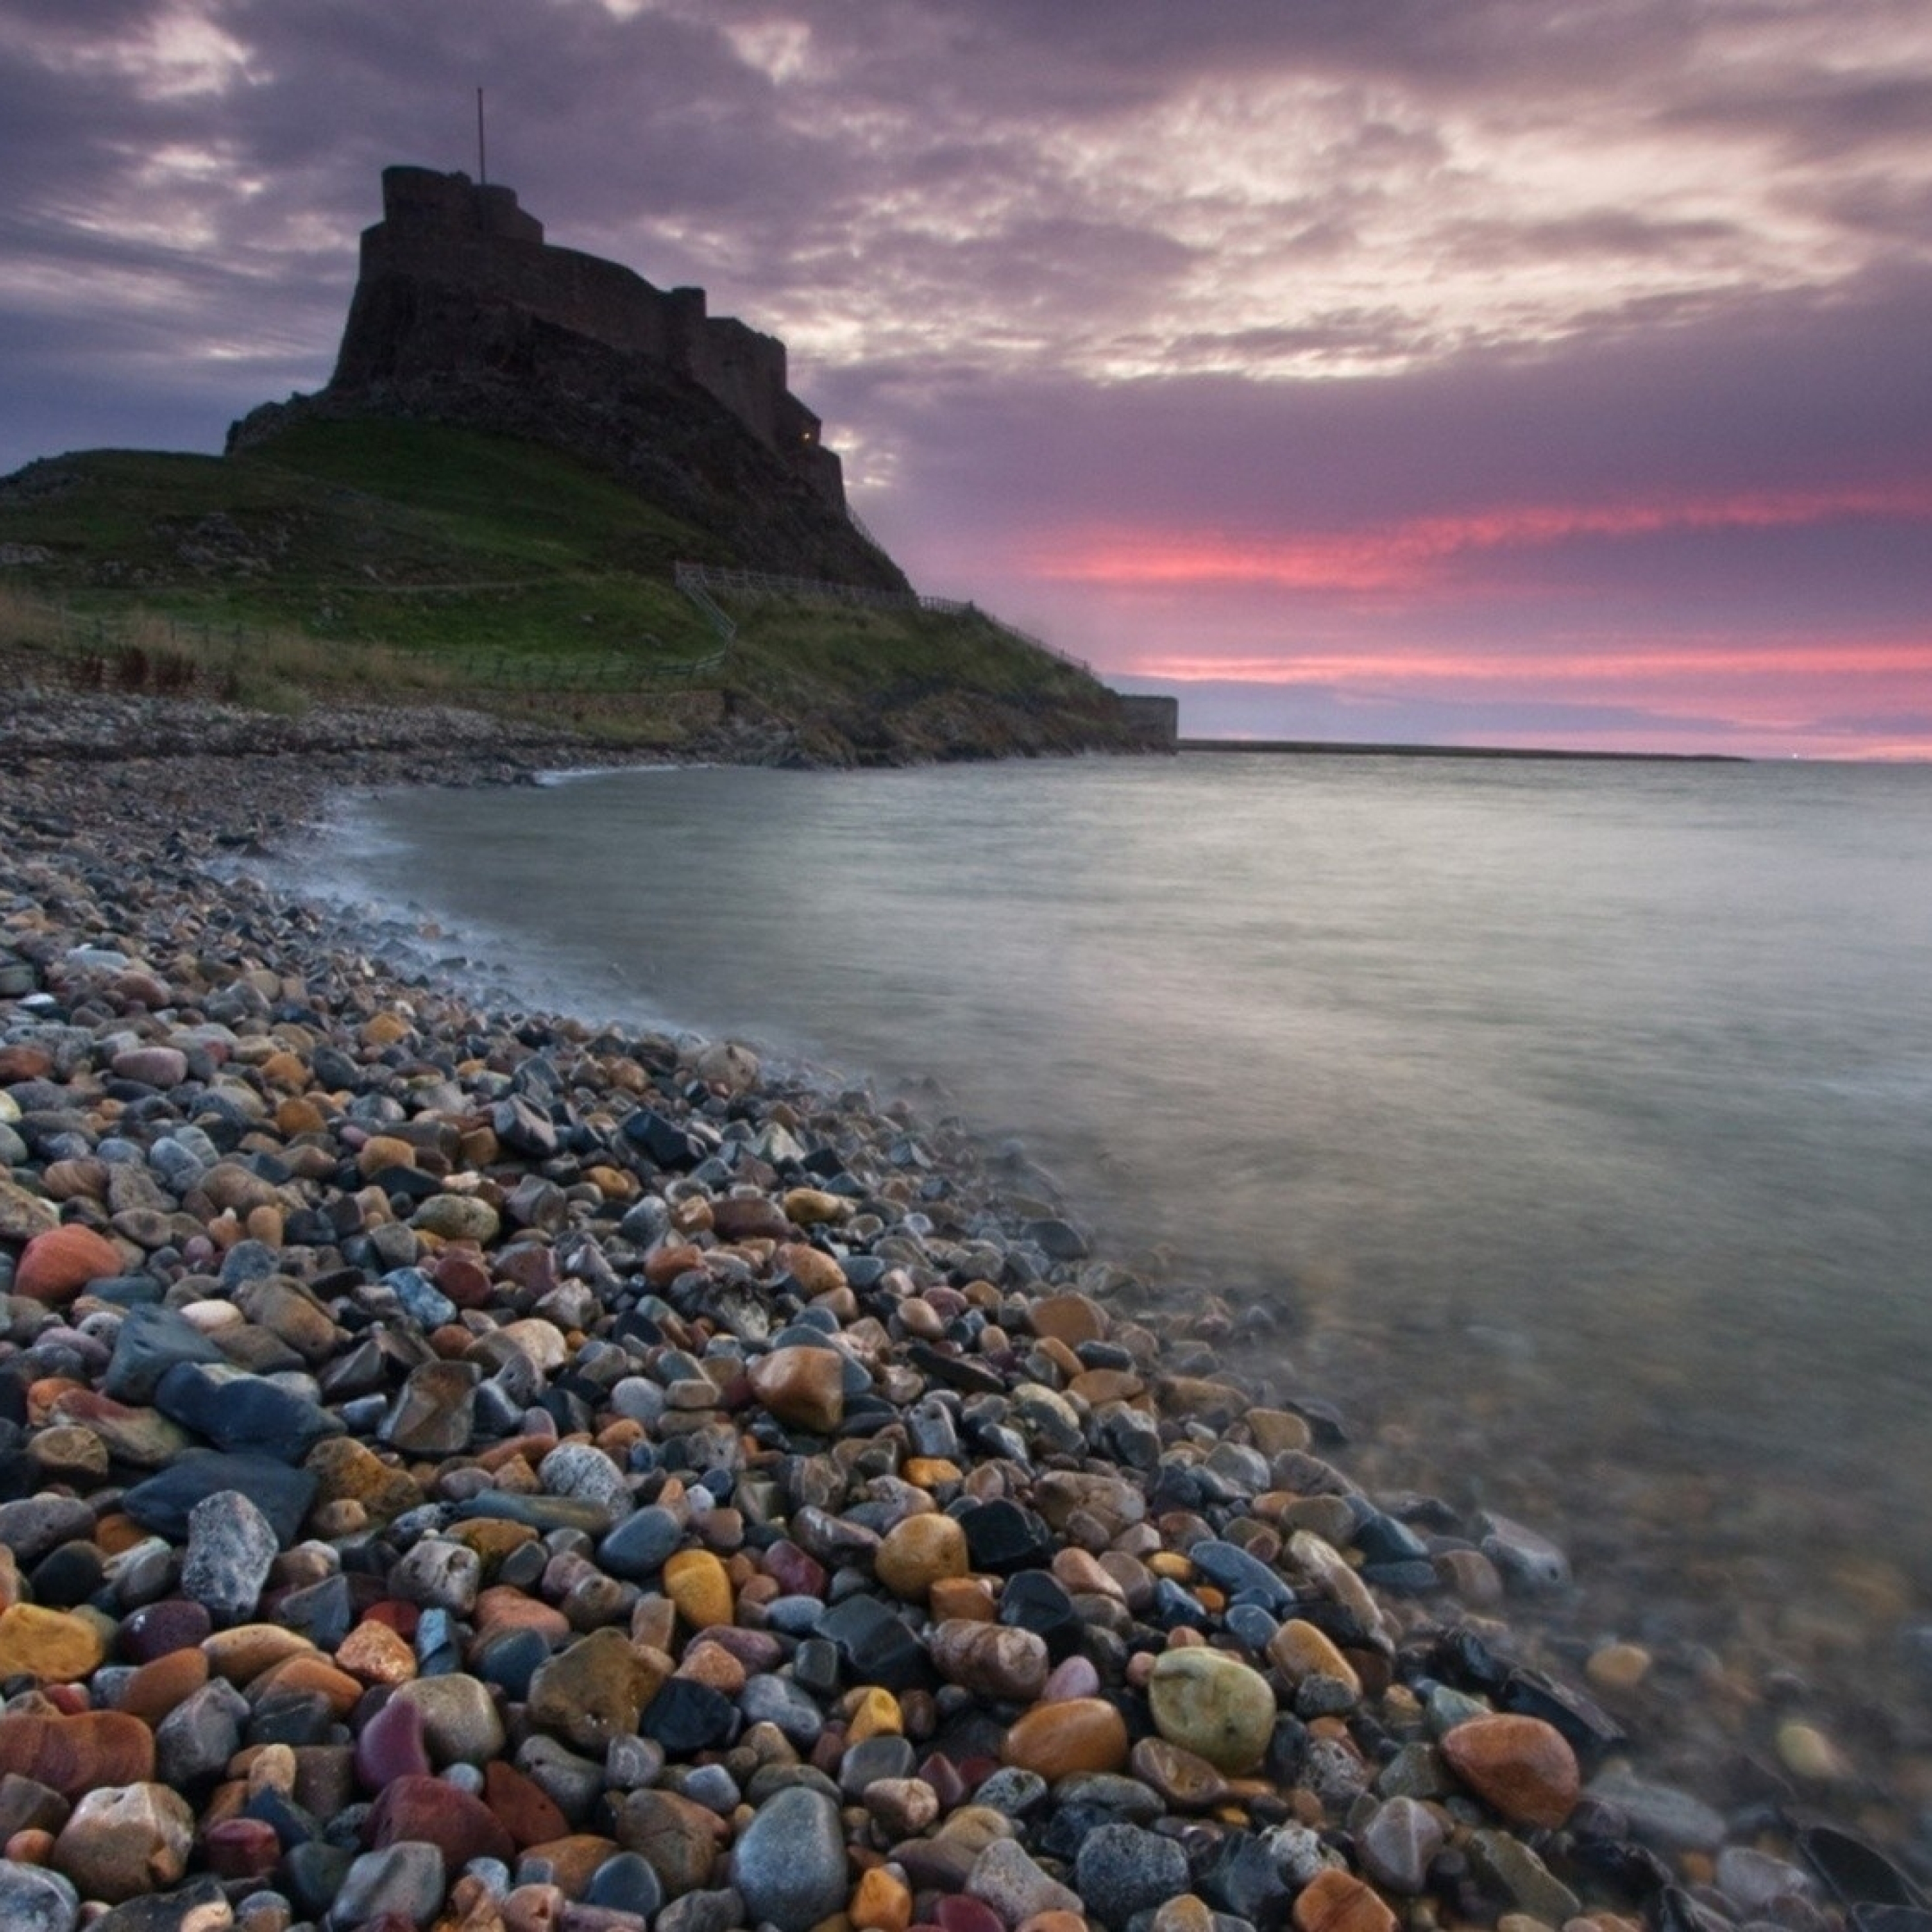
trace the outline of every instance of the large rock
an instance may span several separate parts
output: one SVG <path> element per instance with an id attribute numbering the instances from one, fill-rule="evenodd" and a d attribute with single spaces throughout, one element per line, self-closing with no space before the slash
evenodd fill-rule
<path id="1" fill-rule="evenodd" d="M 249 1454 L 227 1454 L 211 1450 L 194 1452 L 127 1492 L 122 1507 L 140 1526 L 177 1544 L 187 1541 L 191 1512 L 204 1499 L 224 1491 L 235 1491 L 248 1498 L 262 1513 L 283 1547 L 295 1543 L 316 1491 L 317 1479 L 307 1471 L 293 1469 L 274 1458 Z"/>
<path id="2" fill-rule="evenodd" d="M 1114 1773 L 1124 1770 L 1129 1760 L 1130 1741 L 1126 1721 L 1115 1706 L 1099 1698 L 1078 1698 L 1039 1705 L 1024 1712 L 1007 1729 L 1001 1752 L 1006 1765 L 1033 1772 L 1051 1782 L 1080 1773 Z"/>
<path id="3" fill-rule="evenodd" d="M 1526 1716 L 1505 1714 L 1474 1718 L 1449 1730 L 1440 1742 L 1441 1754 L 1459 1779 L 1510 1822 L 1555 1828 L 1565 1822 L 1581 1794 L 1580 1770 L 1574 1752 L 1562 1734 L 1546 1721 Z"/>
<path id="4" fill-rule="evenodd" d="M 182 1360 L 168 1368 L 154 1390 L 154 1405 L 172 1420 L 207 1438 L 223 1451 L 262 1454 L 291 1465 L 300 1462 L 322 1439 L 342 1432 L 341 1422 L 324 1408 L 261 1376 L 220 1371 L 200 1364 Z"/>
<path id="5" fill-rule="evenodd" d="M 93 1790 L 82 1796 L 54 1846 L 52 1860 L 56 1868 L 72 1880 L 83 1897 L 115 1904 L 136 1895 L 169 1888 L 184 1876 L 196 1828 L 194 1814 L 186 1800 L 166 1785 L 143 1782 Z"/>
<path id="6" fill-rule="evenodd" d="M 95 1787 L 134 1784 L 152 1778 L 155 1767 L 155 1744 L 152 1732 L 139 1718 L 120 1711 L 88 1711 L 67 1716 L 18 1712 L 0 1714 L 0 1774 L 14 1773 L 49 1786 L 70 1800 Z"/>
<path id="7" fill-rule="evenodd" d="M 190 1510 L 188 1544 L 182 1568 L 182 1594 L 203 1605 L 218 1625 L 232 1624 L 248 1619 L 255 1608 L 280 1547 L 275 1528 L 250 1498 L 238 1491 L 224 1490 L 203 1498 Z"/>
<path id="8" fill-rule="evenodd" d="M 0 1922 L 11 1932 L 74 1932 L 80 1910 L 79 1896 L 71 1881 L 58 1874 L 9 1859 L 0 1862 Z"/>
<path id="9" fill-rule="evenodd" d="M 50 1229 L 30 1240 L 16 1265 L 12 1292 L 32 1299 L 59 1305 L 71 1301 L 92 1282 L 122 1274 L 125 1266 L 119 1250 L 107 1238 L 83 1226 L 70 1225 Z"/>
<path id="10" fill-rule="evenodd" d="M 1116 1932 L 1123 1932 L 1137 1913 L 1153 1909 L 1190 1890 L 1190 1877 L 1186 1853 L 1179 1842 L 1129 1823 L 1105 1825 L 1085 1835 L 1076 1858 L 1075 1885 L 1089 1912 Z"/>
<path id="11" fill-rule="evenodd" d="M 844 1358 L 834 1349 L 790 1346 L 774 1349 L 752 1362 L 748 1373 L 752 1391 L 762 1406 L 785 1426 L 824 1436 L 836 1431 L 844 1418 Z"/>
<path id="12" fill-rule="evenodd" d="M 1166 1651 L 1156 1660 L 1148 1683 L 1149 1707 L 1161 1736 L 1232 1775 L 1244 1775 L 1257 1768 L 1266 1754 L 1277 1713 L 1274 1694 L 1264 1678 L 1232 1656 L 1202 1646 Z"/>
<path id="13" fill-rule="evenodd" d="M 0 1679 L 23 1674 L 50 1682 L 68 1682 L 86 1678 L 99 1666 L 106 1654 L 106 1641 L 100 1626 L 85 1616 L 26 1604 L 15 1604 L 0 1613 Z"/>
<path id="14" fill-rule="evenodd" d="M 782 1932 L 803 1932 L 841 1910 L 847 1898 L 847 1860 L 842 1823 L 837 1804 L 822 1793 L 801 1786 L 782 1790 L 761 1807 L 746 1828 L 732 1851 L 732 1883 L 743 1900 L 751 1923 L 768 1922 Z"/>

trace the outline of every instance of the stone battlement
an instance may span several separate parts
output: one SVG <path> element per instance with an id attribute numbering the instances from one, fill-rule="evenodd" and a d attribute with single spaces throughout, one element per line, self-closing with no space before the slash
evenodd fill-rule
<path id="1" fill-rule="evenodd" d="M 488 304 L 503 305 L 610 348 L 663 364 L 700 386 L 836 507 L 844 508 L 842 475 L 837 455 L 821 446 L 820 419 L 788 390 L 785 345 L 731 317 L 710 317 L 703 289 L 659 290 L 625 266 L 545 242 L 543 224 L 520 207 L 514 190 L 417 166 L 392 166 L 383 172 L 384 219 L 362 232 L 359 280 L 332 386 L 352 389 L 383 380 L 394 352 L 393 319 L 410 306 L 395 298 L 412 285 L 458 291 Z"/>

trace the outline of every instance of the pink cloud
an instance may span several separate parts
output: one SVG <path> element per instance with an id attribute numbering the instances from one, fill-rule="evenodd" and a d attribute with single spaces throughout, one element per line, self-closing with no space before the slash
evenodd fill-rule
<path id="1" fill-rule="evenodd" d="M 1310 592 L 1374 593 L 1435 586 L 1451 560 L 1472 554 L 1550 546 L 1575 539 L 1802 527 L 1852 520 L 1932 521 L 1932 482 L 1916 482 L 1587 504 L 1522 504 L 1406 520 L 1364 529 L 1243 538 L 1214 532 L 1168 533 L 1114 526 L 1079 527 L 1034 546 L 1025 559 L 1029 574 L 1045 579 L 1124 590 L 1255 586 Z"/>

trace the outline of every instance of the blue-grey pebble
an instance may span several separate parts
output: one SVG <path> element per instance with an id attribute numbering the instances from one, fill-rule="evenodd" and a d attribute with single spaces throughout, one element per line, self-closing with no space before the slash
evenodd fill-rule
<path id="1" fill-rule="evenodd" d="M 1123 1932 L 1137 1912 L 1154 1908 L 1190 1891 L 1190 1876 L 1186 1854 L 1179 1843 L 1132 1824 L 1104 1825 L 1086 1836 L 1076 1859 L 1074 1886 L 1090 1913 L 1114 1932 Z"/>
<path id="2" fill-rule="evenodd" d="M 427 1925 L 440 1908 L 446 1888 L 442 1855 L 436 1846 L 418 1840 L 403 1840 L 354 1859 L 328 1911 L 328 1922 L 333 1928 L 351 1928 L 382 1914 L 394 1913 L 420 1926 Z"/>
<path id="3" fill-rule="evenodd" d="M 752 1922 L 767 1922 L 782 1932 L 802 1932 L 841 1910 L 847 1898 L 846 1850 L 840 1811 L 834 1800 L 803 1785 L 782 1790 L 761 1805 L 742 1834 L 731 1852 L 730 1876 Z"/>
<path id="4" fill-rule="evenodd" d="M 74 1932 L 80 1904 L 74 1886 L 62 1874 L 40 1868 L 8 1860 L 0 1862 L 0 1922 L 11 1932 Z"/>

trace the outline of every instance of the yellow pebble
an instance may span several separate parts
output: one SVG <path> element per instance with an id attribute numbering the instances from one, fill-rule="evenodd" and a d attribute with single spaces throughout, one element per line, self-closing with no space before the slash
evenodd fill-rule
<path id="1" fill-rule="evenodd" d="M 722 1561 L 709 1550 L 694 1550 L 680 1552 L 667 1561 L 663 1570 L 664 1589 L 683 1621 L 693 1630 L 733 1622 L 735 1604 L 729 1576 Z"/>
<path id="2" fill-rule="evenodd" d="M 963 1480 L 962 1472 L 956 1464 L 946 1459 L 916 1457 L 908 1460 L 900 1472 L 903 1480 L 922 1490 L 931 1490 Z"/>
<path id="3" fill-rule="evenodd" d="M 880 1865 L 864 1871 L 852 1896 L 848 1916 L 856 1932 L 904 1932 L 910 1923 L 913 1899 L 908 1886 L 885 1867 Z"/>
<path id="4" fill-rule="evenodd" d="M 1640 1646 L 1627 1642 L 1616 1642 L 1606 1645 L 1590 1656 L 1586 1666 L 1586 1676 L 1598 1688 L 1625 1691 L 1634 1690 L 1648 1675 L 1653 1661 L 1651 1654 Z"/>
<path id="5" fill-rule="evenodd" d="M 904 1735 L 903 1714 L 895 1696 L 881 1687 L 872 1686 L 859 1691 L 848 1727 L 847 1741 L 848 1748 L 878 1736 L 897 1736 Z"/>
<path id="6" fill-rule="evenodd" d="M 1145 1558 L 1147 1566 L 1155 1575 L 1184 1584 L 1191 1580 L 1194 1574 L 1193 1565 L 1186 1557 L 1177 1552 L 1158 1551 Z"/>
<path id="7" fill-rule="evenodd" d="M 1811 1783 L 1833 1784 L 1850 1781 L 1854 1770 L 1840 1748 L 1816 1728 L 1793 1719 L 1780 1725 L 1775 1736 L 1778 1758 L 1794 1775 Z"/>

